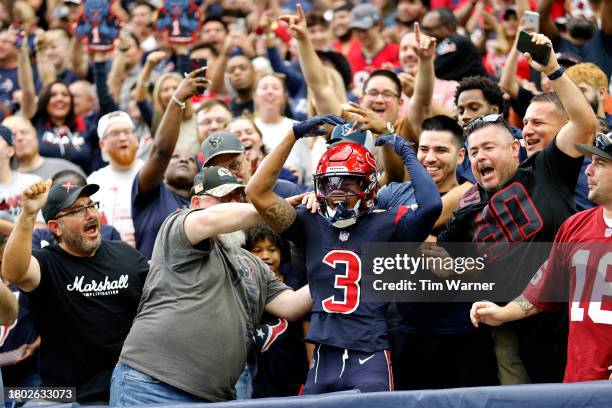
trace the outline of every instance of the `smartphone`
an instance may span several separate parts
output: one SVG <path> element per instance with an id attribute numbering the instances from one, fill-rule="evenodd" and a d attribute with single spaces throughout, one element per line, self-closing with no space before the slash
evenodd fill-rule
<path id="1" fill-rule="evenodd" d="M 544 66 L 547 65 L 550 56 L 551 48 L 546 45 L 538 45 L 532 42 L 532 37 L 525 31 L 521 30 L 519 33 L 519 38 L 517 44 L 517 49 L 524 53 L 529 52 L 532 57 L 534 61 Z"/>
<path id="2" fill-rule="evenodd" d="M 524 26 L 534 31 L 535 32 L 539 32 L 539 13 L 530 11 L 525 11 L 524 14 Z"/>
<path id="3" fill-rule="evenodd" d="M 234 27 L 236 31 L 243 32 L 245 31 L 246 23 L 246 19 L 244 18 L 237 18 L 235 22 L 235 27 Z"/>
<path id="4" fill-rule="evenodd" d="M 191 58 L 191 62 L 192 70 L 198 69 L 198 68 L 202 67 L 207 66 L 207 60 L 204 58 Z M 198 77 L 206 77 L 206 70 L 199 72 Z M 205 88 L 199 86 L 198 91 L 201 95 L 205 92 Z"/>

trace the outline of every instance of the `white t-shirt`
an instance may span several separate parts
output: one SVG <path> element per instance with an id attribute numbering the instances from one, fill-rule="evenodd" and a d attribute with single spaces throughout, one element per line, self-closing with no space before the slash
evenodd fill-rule
<path id="1" fill-rule="evenodd" d="M 113 170 L 110 165 L 102 168 L 92 173 L 87 179 L 87 184 L 99 184 L 100 190 L 91 197 L 92 201 L 100 201 L 100 209 L 104 221 L 118 230 L 123 240 L 133 246 L 135 245 L 134 234 L 134 229 L 131 211 L 131 191 L 134 178 L 144 163 L 143 161 L 138 159 L 130 170 L 123 172 L 118 172 Z"/>
<path id="2" fill-rule="evenodd" d="M 36 175 L 23 173 L 17 171 L 13 171 L 10 180 L 5 183 L 0 183 L 0 219 L 12 222 L 15 222 L 17 217 L 21 212 L 22 206 L 21 202 L 22 192 L 28 187 L 42 179 Z M 37 217 L 37 222 L 44 223 L 40 210 Z"/>
<path id="3" fill-rule="evenodd" d="M 307 185 L 312 185 L 312 176 L 313 172 L 312 161 L 312 156 L 309 143 L 307 139 L 301 139 L 296 142 L 285 164 L 287 167 L 294 166 L 299 170 L 303 183 Z M 263 142 L 269 152 L 275 149 L 285 137 L 296 121 L 287 117 L 283 117 L 281 121 L 277 123 L 271 124 L 264 123 L 260 118 L 255 119 L 255 123 L 262 133 L 263 137 Z"/>

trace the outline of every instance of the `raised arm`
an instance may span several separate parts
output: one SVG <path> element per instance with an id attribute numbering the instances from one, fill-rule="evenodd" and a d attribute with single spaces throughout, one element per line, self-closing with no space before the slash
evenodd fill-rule
<path id="1" fill-rule="evenodd" d="M 559 31 L 554 23 L 550 14 L 553 6 L 554 0 L 538 0 L 537 9 L 538 14 L 539 12 L 539 24 L 540 32 L 549 38 L 553 39 L 559 36 Z"/>
<path id="2" fill-rule="evenodd" d="M 552 88 L 557 94 L 570 120 L 561 128 L 556 137 L 556 144 L 559 149 L 571 157 L 579 157 L 583 155 L 575 149 L 575 144 L 591 144 L 593 140 L 598 123 L 595 114 L 586 98 L 575 83 L 571 80 L 567 74 L 563 73 L 559 78 L 550 81 Z M 560 68 L 555 55 L 554 50 L 551 49 L 549 61 L 547 65 L 543 66 L 533 61 L 529 53 L 525 53 L 525 57 L 531 67 L 548 76 Z M 533 42 L 541 45 L 548 44 L 552 47 L 551 40 L 542 34 L 531 34 Z"/>
<path id="3" fill-rule="evenodd" d="M 32 234 L 38 212 L 44 205 L 47 199 L 48 192 L 51 186 L 51 180 L 40 181 L 27 188 L 22 195 L 22 212 L 18 217 L 13 230 L 8 239 L 3 256 L 2 269 L 3 278 L 10 282 L 15 284 L 21 289 L 27 292 L 34 290 L 39 285 L 41 274 L 39 263 L 32 255 Z"/>
<path id="4" fill-rule="evenodd" d="M 407 114 L 410 122 L 415 130 L 416 134 L 420 134 L 421 125 L 424 120 L 431 115 L 432 102 L 435 79 L 433 58 L 435 54 L 436 46 L 436 39 L 428 36 L 420 32 L 419 23 L 414 23 L 415 41 L 412 45 L 418 58 L 418 68 L 413 96 L 410 101 Z"/>
<path id="5" fill-rule="evenodd" d="M 100 106 L 100 117 L 110 112 L 118 110 L 118 106 L 116 102 L 110 94 L 107 82 L 108 79 L 106 69 L 106 57 L 104 53 L 96 52 L 94 55 L 94 60 L 93 73 L 96 90 Z"/>
<path id="6" fill-rule="evenodd" d="M 309 38 L 304 11 L 299 3 L 297 6 L 297 15 L 285 15 L 280 17 L 280 20 L 288 24 L 290 32 L 294 38 L 298 41 L 299 62 L 306 82 L 313 95 L 317 109 L 317 114 L 326 114 L 341 115 L 341 104 L 329 82 L 323 65 L 314 48 Z"/>
<path id="7" fill-rule="evenodd" d="M 88 67 L 87 54 L 84 52 L 82 40 L 75 34 L 70 41 L 70 59 L 68 67 L 74 71 L 78 77 L 82 78 L 86 78 L 88 73 Z"/>
<path id="8" fill-rule="evenodd" d="M 296 213 L 295 209 L 273 191 L 274 185 L 278 178 L 280 171 L 287 159 L 296 141 L 293 130 L 291 130 L 281 142 L 263 161 L 259 166 L 247 185 L 246 189 L 246 193 L 249 200 L 255 207 L 267 224 L 276 231 L 280 233 L 287 229 L 294 221 L 296 217 Z"/>
<path id="9" fill-rule="evenodd" d="M 519 91 L 519 84 L 516 78 L 517 69 L 519 56 L 519 52 L 516 47 L 516 42 L 519 36 L 517 35 L 514 43 L 508 54 L 504 67 L 503 67 L 499 84 L 501 88 L 505 90 L 509 94 L 512 99 L 517 99 Z"/>
<path id="10" fill-rule="evenodd" d="M 294 125 L 281 142 L 262 162 L 246 187 L 246 193 L 249 200 L 255 207 L 269 226 L 279 233 L 284 231 L 292 225 L 296 217 L 296 210 L 279 196 L 274 193 L 273 188 L 281 170 L 297 139 L 303 137 L 320 136 L 327 132 L 319 128 L 325 124 L 336 125 L 346 123 L 338 117 L 331 115 L 320 115 Z"/>
<path id="11" fill-rule="evenodd" d="M 158 187 L 159 183 L 163 178 L 167 167 L 173 153 L 179 134 L 183 112 L 180 105 L 176 101 L 183 103 L 199 92 L 197 87 L 205 87 L 209 84 L 209 80 L 204 77 L 199 77 L 198 74 L 206 69 L 206 66 L 193 71 L 181 81 L 165 111 L 154 139 L 153 146 L 148 158 L 138 174 L 139 182 L 139 192 L 146 193 Z"/>
<path id="12" fill-rule="evenodd" d="M 153 68 L 163 60 L 168 55 L 163 51 L 154 51 L 147 56 L 144 66 L 137 80 L 136 85 L 132 94 L 136 102 L 140 102 L 144 101 L 147 97 L 149 91 L 148 87 L 150 82 L 151 75 Z"/>
<path id="13" fill-rule="evenodd" d="M 123 81 L 127 75 L 127 65 L 125 53 L 129 48 L 129 45 L 127 41 L 127 37 L 125 35 L 119 37 L 118 45 L 108 75 L 108 85 L 109 91 L 115 101 L 119 101 L 120 97 L 121 86 Z"/>
<path id="14" fill-rule="evenodd" d="M 601 29 L 604 33 L 609 35 L 612 34 L 612 0 L 602 0 L 600 12 L 601 20 Z"/>
<path id="15" fill-rule="evenodd" d="M 387 124 L 384 119 L 368 108 L 358 105 L 353 102 L 349 102 L 348 106 L 344 106 L 343 112 L 342 116 L 347 120 L 351 120 L 355 119 L 354 129 L 369 130 L 376 135 L 387 133 Z M 384 171 L 379 181 L 380 185 L 385 185 L 393 181 L 398 182 L 403 182 L 405 177 L 405 171 L 402 159 L 390 145 L 382 145 L 382 158 Z"/>
<path id="16" fill-rule="evenodd" d="M 442 205 L 439 192 L 436 185 L 425 169 L 419 162 L 413 149 L 410 143 L 398 135 L 387 134 L 379 137 L 376 141 L 376 145 L 380 145 L 387 144 L 394 148 L 395 152 L 402 158 L 404 164 L 407 169 L 411 179 L 414 190 L 417 208 L 410 212 L 407 217 L 403 217 L 402 221 L 405 225 L 402 238 L 415 242 L 423 241 L 430 233 L 436 220 L 441 213 Z"/>
<path id="17" fill-rule="evenodd" d="M 226 36 L 223 47 L 218 57 L 213 65 L 209 67 L 208 76 L 211 80 L 210 92 L 213 93 L 226 94 L 227 92 L 224 79 L 227 64 L 233 49 L 241 47 L 240 40 L 242 38 L 238 32 L 232 31 Z"/>
<path id="18" fill-rule="evenodd" d="M 22 92 L 21 105 L 21 115 L 30 120 L 34 115 L 36 111 L 36 94 L 32 69 L 27 42 L 24 38 L 22 47 L 18 51 L 18 80 L 19 86 Z"/>

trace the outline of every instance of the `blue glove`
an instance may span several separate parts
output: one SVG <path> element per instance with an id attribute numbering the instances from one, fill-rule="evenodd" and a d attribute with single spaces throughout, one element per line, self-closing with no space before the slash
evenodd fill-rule
<path id="1" fill-rule="evenodd" d="M 398 135 L 394 134 L 384 134 L 386 135 L 381 135 L 376 139 L 375 146 L 381 146 L 386 144 L 393 148 L 398 155 L 403 158 L 412 150 L 411 145 L 412 147 L 413 143 L 406 140 L 402 137 Z"/>
<path id="2" fill-rule="evenodd" d="M 335 115 L 326 114 L 324 115 L 319 115 L 293 125 L 293 130 L 296 140 L 297 140 L 303 137 L 313 137 L 325 135 L 328 132 L 322 126 L 326 124 L 333 125 L 333 126 L 345 124 L 347 122 Z"/>

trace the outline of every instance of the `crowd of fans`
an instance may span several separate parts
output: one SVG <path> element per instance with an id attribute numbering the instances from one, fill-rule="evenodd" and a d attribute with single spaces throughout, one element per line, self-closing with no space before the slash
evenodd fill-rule
<path id="1" fill-rule="evenodd" d="M 551 257 L 556 269 L 541 267 L 549 256 L 523 246 L 501 249 L 488 271 L 506 274 L 504 298 L 520 298 L 504 307 L 489 303 L 422 303 L 372 304 L 359 301 L 359 277 L 350 277 L 363 242 L 546 242 L 588 239 L 612 245 L 612 0 L 392 0 L 362 1 L 120 0 L 108 6 L 123 25 L 111 51 L 92 50 L 86 39 L 76 36 L 76 21 L 85 8 L 81 0 L 17 0 L 0 3 L 0 253 L 3 282 L 0 289 L 0 364 L 4 387 L 76 387 L 78 402 L 123 405 L 163 402 L 196 402 L 320 393 L 348 389 L 373 391 L 608 379 L 612 365 L 612 323 L 608 301 L 601 301 L 596 312 L 547 306 L 536 297 L 554 280 L 571 279 L 567 291 L 583 286 L 568 277 L 572 255 Z M 156 29 L 156 13 L 166 2 L 197 11 L 199 26 L 190 42 L 172 43 L 167 32 Z M 544 66 L 516 48 L 521 30 L 529 33 L 531 44 L 551 47 L 548 62 Z M 576 212 L 583 211 L 602 232 L 584 231 Z M 597 331 L 574 325 L 584 318 L 599 326 Z M 430 271 L 435 281 L 450 278 L 442 272 Z M 349 170 L 336 174 L 335 161 Z"/>

